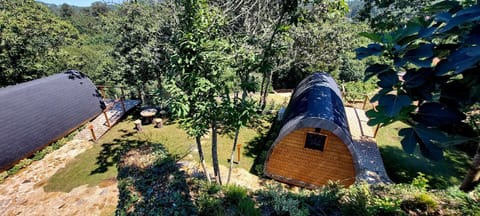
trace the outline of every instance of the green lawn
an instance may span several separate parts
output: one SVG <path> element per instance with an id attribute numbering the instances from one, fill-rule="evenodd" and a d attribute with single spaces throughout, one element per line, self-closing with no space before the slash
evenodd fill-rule
<path id="1" fill-rule="evenodd" d="M 143 132 L 137 133 L 133 128 L 134 124 L 131 116 L 116 125 L 100 139 L 94 145 L 94 147 L 79 155 L 49 179 L 44 191 L 60 191 L 69 192 L 74 188 L 86 184 L 91 185 L 98 185 L 101 181 L 112 178 L 116 178 L 117 174 L 116 163 L 118 158 L 126 149 L 148 143 L 162 144 L 173 155 L 180 158 L 188 154 L 196 145 L 194 139 L 188 137 L 182 129 L 178 128 L 178 124 L 165 124 L 162 129 L 155 128 L 151 125 L 143 125 Z M 241 163 L 234 166 L 249 170 L 253 163 L 254 159 L 244 155 L 245 143 L 254 138 L 257 134 L 255 130 L 243 128 L 240 133 L 238 142 L 242 144 L 242 152 Z M 218 151 L 220 164 L 228 166 L 228 161 L 232 147 L 233 140 L 227 136 L 218 136 Z M 202 140 L 206 160 L 207 164 L 211 166 L 211 138 Z M 194 160 L 198 160 L 198 154 L 195 152 L 191 152 Z"/>
<path id="2" fill-rule="evenodd" d="M 430 181 L 430 185 L 434 188 L 445 188 L 454 185 L 460 184 L 471 161 L 466 154 L 453 148 L 445 151 L 444 159 L 440 161 L 432 161 L 427 159 L 422 156 L 418 147 L 415 153 L 411 155 L 404 152 L 401 146 L 400 141 L 401 137 L 398 136 L 398 130 L 407 126 L 403 123 L 397 122 L 380 129 L 376 138 L 380 150 L 388 173 L 392 180 L 398 183 L 410 183 L 413 178 L 416 177 L 418 172 L 424 173 Z"/>

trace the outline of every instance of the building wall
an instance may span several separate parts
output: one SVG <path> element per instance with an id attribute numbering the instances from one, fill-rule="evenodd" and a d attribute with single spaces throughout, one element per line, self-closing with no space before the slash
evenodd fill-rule
<path id="1" fill-rule="evenodd" d="M 355 179 L 355 172 L 352 157 L 346 145 L 334 134 L 322 129 L 321 134 L 327 135 L 327 140 L 323 153 L 322 151 L 304 148 L 306 136 L 307 132 L 315 132 L 314 128 L 304 128 L 295 131 L 284 137 L 275 147 L 272 151 L 267 163 L 266 172 L 274 178 L 277 176 L 285 177 L 278 180 L 297 185 L 296 181 L 300 181 L 305 183 L 319 186 L 328 183 L 329 180 L 335 181 L 339 180 L 341 184 L 348 186 L 354 183 Z"/>

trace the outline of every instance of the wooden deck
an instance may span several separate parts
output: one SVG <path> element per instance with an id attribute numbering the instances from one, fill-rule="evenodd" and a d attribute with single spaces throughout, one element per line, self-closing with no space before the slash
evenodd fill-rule
<path id="1" fill-rule="evenodd" d="M 352 135 L 352 139 L 359 139 L 363 137 L 368 137 L 372 138 L 374 137 L 373 128 L 367 125 L 368 119 L 366 115 L 364 110 L 359 109 L 350 107 L 345 107 L 345 109 L 347 117 L 351 135 Z"/>
<path id="2" fill-rule="evenodd" d="M 108 125 L 104 114 L 102 113 L 89 123 L 88 123 L 86 128 L 79 132 L 73 139 L 86 140 L 94 140 L 91 131 L 87 126 L 92 125 L 97 140 L 107 132 L 110 128 Z M 122 107 L 121 103 L 115 103 L 111 109 L 106 112 L 109 120 L 110 126 L 115 125 L 121 118 L 125 114 Z M 124 100 L 125 106 L 126 113 L 127 112 L 139 104 L 141 102 L 138 100 Z M 106 102 L 107 106 L 112 103 Z"/>

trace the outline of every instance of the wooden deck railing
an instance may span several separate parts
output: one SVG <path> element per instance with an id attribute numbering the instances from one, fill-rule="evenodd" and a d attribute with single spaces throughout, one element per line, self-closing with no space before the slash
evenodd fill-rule
<path id="1" fill-rule="evenodd" d="M 376 104 L 375 104 L 370 101 L 370 97 L 368 95 L 364 94 L 363 97 L 364 98 L 362 104 L 361 109 L 364 110 L 366 109 L 367 105 L 370 105 L 374 111 L 375 109 L 376 111 Z M 373 137 L 375 138 L 377 134 L 379 129 L 381 126 L 381 124 L 377 124 L 374 131 Z M 345 96 L 345 95 L 344 91 L 342 95 L 344 100 L 345 101 L 350 103 L 351 102 L 347 100 Z M 353 104 L 355 104 L 355 101 L 353 101 Z"/>

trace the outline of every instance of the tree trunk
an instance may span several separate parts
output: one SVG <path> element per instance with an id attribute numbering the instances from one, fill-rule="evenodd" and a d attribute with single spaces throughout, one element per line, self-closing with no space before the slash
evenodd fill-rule
<path id="1" fill-rule="evenodd" d="M 266 78 L 267 76 L 265 72 L 261 75 L 263 75 L 262 78 L 262 80 L 260 92 L 260 108 L 263 107 L 263 95 Z"/>
<path id="2" fill-rule="evenodd" d="M 237 127 L 235 133 L 233 145 L 230 157 L 229 171 L 228 172 L 227 182 L 226 184 L 228 185 L 230 181 L 232 169 L 233 169 L 234 154 L 236 149 L 238 138 L 240 127 Z"/>
<path id="3" fill-rule="evenodd" d="M 210 176 L 206 167 L 203 151 L 201 143 L 201 139 L 200 137 L 196 137 L 196 139 L 197 147 L 201 164 L 202 168 L 207 179 L 208 183 L 212 183 L 211 182 Z"/>
<path id="4" fill-rule="evenodd" d="M 222 185 L 219 166 L 217 148 L 217 128 L 216 121 L 213 121 L 212 124 L 212 159 L 214 171 L 214 175 L 216 180 L 218 184 Z"/>
<path id="5" fill-rule="evenodd" d="M 480 182 L 480 142 L 477 147 L 476 153 L 472 161 L 472 163 L 460 187 L 461 190 L 467 192 L 474 190 L 476 186 L 478 186 Z"/>
<path id="6" fill-rule="evenodd" d="M 263 101 L 261 109 L 264 110 L 267 104 L 267 100 L 270 84 L 271 86 L 271 82 L 273 73 L 271 72 L 272 71 L 268 72 L 266 83 L 262 97 L 262 103 Z"/>

